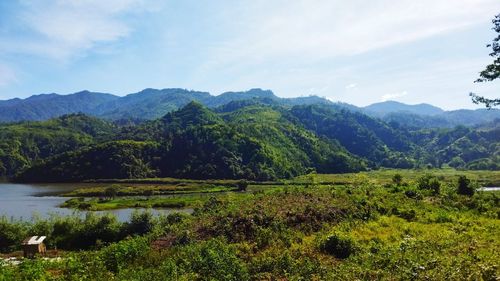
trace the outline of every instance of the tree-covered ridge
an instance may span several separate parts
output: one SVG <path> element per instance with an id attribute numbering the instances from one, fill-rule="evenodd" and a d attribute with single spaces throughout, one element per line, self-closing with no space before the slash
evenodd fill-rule
<path id="1" fill-rule="evenodd" d="M 109 178 L 137 178 L 154 176 L 201 179 L 214 178 L 265 180 L 294 177 L 312 170 L 331 172 L 344 172 L 365 170 L 364 162 L 351 154 L 335 141 L 319 138 L 313 133 L 293 124 L 281 116 L 281 112 L 270 107 L 258 106 L 245 107 L 229 113 L 217 114 L 198 103 L 192 102 L 180 110 L 170 113 L 158 120 L 147 122 L 139 126 L 123 128 L 114 138 L 120 140 L 65 153 L 41 162 L 24 172 L 18 179 L 26 181 L 61 181 Z M 124 141 L 132 136 L 135 141 Z"/>
<path id="2" fill-rule="evenodd" d="M 414 157 L 422 159 L 420 160 L 429 163 L 434 166 L 439 167 L 445 164 L 457 168 L 465 168 L 479 170 L 496 170 L 500 169 L 500 128 L 496 127 L 481 129 L 474 129 L 461 126 L 451 129 L 420 130 L 411 133 L 411 139 L 417 145 L 414 151 Z"/>
<path id="3" fill-rule="evenodd" d="M 86 91 L 82 91 L 66 96 L 64 95 L 50 94 L 35 95 L 23 100 L 17 98 L 15 99 L 0 101 L 0 122 L 13 122 L 31 120 L 45 120 L 67 114 L 82 112 L 89 113 L 94 112 L 101 105 L 112 101 L 119 98 L 116 96 L 103 93 L 97 93 Z"/>
<path id="4" fill-rule="evenodd" d="M 118 129 L 112 124 L 97 118 L 91 117 L 81 114 L 72 114 L 41 122 L 28 122 L 0 125 L 0 176 L 10 176 L 32 165 L 38 160 L 47 158 L 67 151 L 71 151 L 112 137 Z"/>
<path id="5" fill-rule="evenodd" d="M 389 167 L 404 168 L 452 166 L 458 168 L 495 170 L 499 168 L 499 131 L 498 127 L 439 129 L 411 130 L 387 123 L 360 113 L 322 104 L 288 107 L 273 104 L 267 105 L 253 99 L 249 102 L 238 101 L 214 111 L 194 101 L 181 109 L 167 114 L 160 119 L 118 127 L 107 122 L 80 114 L 66 116 L 48 121 L 5 125 L 0 135 L 6 140 L 2 144 L 2 172 L 5 176 L 20 173 L 18 179 L 28 181 L 67 181 L 110 178 L 170 177 L 203 179 L 214 178 L 265 180 L 292 177 L 310 172 L 333 173 L 357 171 L 369 168 Z"/>
<path id="6" fill-rule="evenodd" d="M 425 104 L 411 105 L 390 101 L 379 103 L 364 107 L 360 107 L 340 102 L 333 102 L 325 98 L 316 96 L 285 98 L 278 97 L 271 90 L 255 89 L 238 92 L 227 92 L 216 96 L 206 92 L 175 88 L 159 89 L 148 89 L 121 97 L 108 94 L 85 91 L 67 95 L 49 94 L 36 95 L 25 99 L 0 100 L 0 122 L 14 122 L 26 120 L 45 120 L 67 114 L 79 112 L 106 119 L 116 121 L 122 124 L 129 123 L 139 123 L 146 120 L 155 120 L 170 112 L 175 111 L 194 101 L 217 111 L 231 111 L 242 106 L 252 104 L 263 104 L 281 106 L 290 108 L 294 106 L 320 104 L 336 108 L 342 108 L 350 111 L 363 113 L 373 117 L 381 118 L 388 122 L 398 122 L 402 127 L 417 128 L 427 128 L 442 127 L 451 128 L 458 125 L 474 126 L 500 118 L 500 110 L 461 110 L 445 111 L 437 107 Z"/>
<path id="7" fill-rule="evenodd" d="M 71 182 L 72 181 L 82 181 L 88 179 L 115 178 L 142 178 L 155 176 L 156 172 L 151 165 L 152 157 L 157 149 L 155 143 L 128 141 L 114 141 L 63 153 L 38 162 L 18 176 L 18 180 L 23 181 Z"/>
<path id="8" fill-rule="evenodd" d="M 411 144 L 401 132 L 395 130 L 382 121 L 370 117 L 361 113 L 347 111 L 342 109 L 338 110 L 327 106 L 317 105 L 310 105 L 308 106 L 297 106 L 291 109 L 292 116 L 296 118 L 296 122 L 303 124 L 307 129 L 311 130 L 319 135 L 327 138 L 336 140 L 349 151 L 354 154 L 369 160 L 376 166 L 381 165 L 389 167 L 410 168 L 413 164 L 410 159 L 397 152 L 408 152 L 411 148 Z"/>

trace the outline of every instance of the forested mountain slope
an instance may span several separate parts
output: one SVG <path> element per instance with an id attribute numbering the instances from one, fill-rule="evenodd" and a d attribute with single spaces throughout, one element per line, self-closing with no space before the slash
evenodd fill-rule
<path id="1" fill-rule="evenodd" d="M 324 172 L 343 172 L 365 170 L 365 164 L 361 159 L 351 154 L 335 141 L 319 138 L 314 134 L 281 118 L 280 112 L 267 107 L 257 106 L 252 108 L 244 107 L 227 115 L 221 116 L 198 103 L 192 102 L 180 110 L 168 114 L 160 119 L 130 128 L 124 128 L 114 139 L 135 139 L 131 141 L 120 140 L 77 150 L 59 155 L 40 162 L 20 175 L 18 179 L 28 181 L 60 181 L 80 180 L 92 178 L 163 176 L 187 178 L 244 178 L 258 180 L 265 180 L 290 177 L 306 173 L 312 169 Z M 119 162 L 128 169 L 118 169 Z M 96 173 L 89 175 L 89 169 L 96 169 Z M 111 169 L 106 174 L 105 169 Z"/>
<path id="2" fill-rule="evenodd" d="M 37 120 L 45 120 L 67 114 L 82 112 L 92 114 L 101 105 L 119 98 L 109 94 L 99 93 L 95 93 L 87 91 L 83 91 L 70 95 L 59 95 L 55 94 L 35 95 L 23 100 L 19 99 L 15 99 L 0 101 L 0 122 L 14 122 L 28 120 L 34 121 Z"/>
<path id="3" fill-rule="evenodd" d="M 10 176 L 30 166 L 38 160 L 44 159 L 68 151 L 70 151 L 99 142 L 104 141 L 116 134 L 117 128 L 112 124 L 100 119 L 80 114 L 73 114 L 46 121 L 38 122 L 28 122 L 16 124 L 12 124 L 0 125 L 0 176 Z"/>
<path id="4" fill-rule="evenodd" d="M 294 106 L 281 106 L 274 103 L 264 104 L 256 100 L 234 102 L 212 110 L 196 102 L 191 102 L 181 109 L 167 114 L 161 118 L 136 125 L 117 126 L 105 121 L 80 114 L 65 116 L 47 121 L 3 125 L 0 134 L 2 145 L 0 152 L 0 165 L 2 174 L 9 176 L 18 175 L 17 179 L 24 181 L 77 181 L 89 179 L 107 178 L 171 177 L 207 179 L 220 178 L 266 180 L 291 177 L 313 171 L 328 173 L 348 172 L 383 167 L 409 168 L 420 167 L 437 167 L 448 165 L 459 168 L 499 170 L 500 143 L 498 126 L 486 126 L 479 129 L 460 127 L 449 129 L 423 129 L 411 130 L 392 125 L 358 112 L 352 112 L 337 106 L 321 104 Z"/>
<path id="5" fill-rule="evenodd" d="M 335 108 L 342 108 L 354 112 L 364 113 L 370 116 L 380 118 L 389 123 L 399 124 L 399 126 L 412 129 L 419 128 L 451 128 L 459 125 L 474 126 L 500 119 L 500 110 L 463 110 L 445 111 L 437 107 L 426 104 L 410 105 L 392 101 L 377 103 L 365 107 L 361 107 L 339 102 L 334 102 L 322 97 L 312 96 L 289 98 L 279 98 L 271 90 L 253 89 L 246 91 L 223 93 L 215 96 L 204 92 L 175 88 L 162 89 L 147 89 L 121 97 L 114 95 L 84 91 L 73 94 L 65 95 L 49 94 L 32 96 L 26 99 L 16 99 L 0 101 L 0 122 L 13 122 L 27 120 L 45 120 L 67 114 L 79 112 L 123 123 L 157 119 L 188 104 L 193 100 L 213 109 L 234 103 L 256 102 L 263 104 L 291 107 L 301 105 L 323 104 Z"/>

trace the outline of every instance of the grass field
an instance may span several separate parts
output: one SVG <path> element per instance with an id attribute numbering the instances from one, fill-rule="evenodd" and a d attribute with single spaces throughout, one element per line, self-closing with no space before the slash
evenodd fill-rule
<path id="1" fill-rule="evenodd" d="M 165 191 L 182 193 L 171 196 L 119 196 L 103 199 L 96 198 L 72 199 L 74 204 L 93 200 L 91 208 L 103 209 L 135 206 L 148 207 L 169 207 L 192 206 L 193 214 L 177 214 L 155 218 L 145 214 L 137 214 L 128 222 L 121 224 L 110 218 L 75 218 L 15 224 L 0 220 L 0 241 L 14 241 L 8 249 L 16 250 L 16 238 L 4 239 L 1 235 L 15 235 L 22 229 L 26 234 L 42 228 L 47 233 L 49 246 L 64 249 L 61 260 L 48 262 L 40 259 L 23 262 L 20 266 L 0 265 L 0 280 L 275 280 L 499 280 L 500 273 L 500 192 L 473 191 L 479 186 L 499 183 L 499 172 L 467 172 L 447 170 L 401 171 L 395 169 L 357 174 L 325 175 L 310 174 L 296 179 L 261 185 L 250 183 L 245 192 L 218 192 L 230 185 L 197 182 L 185 183 L 164 183 Z M 158 193 L 163 184 L 141 183 L 97 183 L 94 192 L 102 192 L 111 185 L 118 185 L 128 192 L 153 190 Z M 458 189 L 458 175 L 465 175 L 473 181 L 462 180 L 467 188 Z M 185 194 L 190 190 L 210 190 L 214 192 Z"/>
<path id="2" fill-rule="evenodd" d="M 93 182 L 93 187 L 79 188 L 61 196 L 78 197 L 78 199 L 69 199 L 61 207 L 95 211 L 125 208 L 180 208 L 187 207 L 192 208 L 205 202 L 211 195 L 218 196 L 229 192 L 239 196 L 246 196 L 246 193 L 239 192 L 238 185 L 241 181 L 233 180 L 210 180 L 206 181 L 165 178 L 156 178 L 152 179 L 120 180 L 106 180 Z M 259 192 L 277 189 L 282 190 L 296 186 L 316 186 L 321 187 L 345 185 L 354 187 L 360 185 L 382 185 L 392 183 L 394 174 L 400 174 L 404 183 L 412 185 L 421 177 L 425 175 L 433 175 L 445 185 L 455 185 L 459 175 L 464 175 L 480 186 L 500 186 L 500 171 L 459 171 L 452 169 L 413 170 L 397 170 L 391 169 L 357 173 L 335 174 L 311 174 L 298 177 L 294 179 L 274 182 L 246 182 L 248 192 Z M 83 200 L 86 196 L 94 199 Z"/>

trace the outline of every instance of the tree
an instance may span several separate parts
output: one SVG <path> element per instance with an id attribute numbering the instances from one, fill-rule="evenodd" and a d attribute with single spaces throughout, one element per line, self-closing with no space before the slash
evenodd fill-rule
<path id="1" fill-rule="evenodd" d="M 119 188 L 120 190 L 119 186 L 115 185 L 111 185 L 111 186 L 105 189 L 104 193 L 106 197 L 110 199 L 114 199 L 118 194 Z"/>
<path id="2" fill-rule="evenodd" d="M 458 194 L 471 196 L 474 195 L 475 191 L 475 189 L 473 185 L 472 185 L 470 181 L 467 177 L 462 175 L 463 176 L 459 176 L 458 181 L 458 187 L 457 192 Z"/>
<path id="3" fill-rule="evenodd" d="M 500 77 L 500 14 L 497 14 L 492 21 L 494 27 L 492 28 L 498 35 L 494 38 L 492 43 L 487 45 L 487 47 L 491 47 L 492 51 L 489 55 L 494 58 L 494 62 L 486 66 L 485 70 L 480 72 L 480 77 L 474 82 L 483 82 L 492 81 Z M 496 106 L 500 105 L 500 98 L 493 99 L 489 99 L 475 94 L 474 93 L 470 93 L 473 103 L 478 104 L 483 104 L 489 109 Z"/>
<path id="4" fill-rule="evenodd" d="M 240 180 L 237 184 L 238 190 L 239 191 L 243 192 L 247 190 L 248 184 L 248 182 L 247 181 L 243 179 L 244 180 Z"/>

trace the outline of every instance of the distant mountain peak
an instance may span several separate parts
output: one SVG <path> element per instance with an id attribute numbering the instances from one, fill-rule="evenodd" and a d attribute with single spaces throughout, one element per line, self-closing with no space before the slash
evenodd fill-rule
<path id="1" fill-rule="evenodd" d="M 244 91 L 226 92 L 219 95 L 212 95 L 206 92 L 180 88 L 165 88 L 161 89 L 147 88 L 138 92 L 119 97 L 111 94 L 93 92 L 86 89 L 72 94 L 64 95 L 53 93 L 34 95 L 25 99 L 16 98 L 8 100 L 0 100 L 0 122 L 14 122 L 28 120 L 44 120 L 66 114 L 79 112 L 111 120 L 129 119 L 140 120 L 151 120 L 159 118 L 170 112 L 182 109 L 187 105 L 193 110 L 197 107 L 189 103 L 194 101 L 206 108 L 217 109 L 218 112 L 223 112 L 254 104 L 263 104 L 267 105 L 291 107 L 298 105 L 322 104 L 327 107 L 338 110 L 344 109 L 356 112 L 360 112 L 392 122 L 409 123 L 420 126 L 429 126 L 450 127 L 461 124 L 470 126 L 492 121 L 499 116 L 500 110 L 464 110 L 444 111 L 438 107 L 424 103 L 411 105 L 395 101 L 389 101 L 372 104 L 363 108 L 340 102 L 333 102 L 323 97 L 315 96 L 309 96 L 282 98 L 275 95 L 270 89 L 254 88 Z"/>
<path id="2" fill-rule="evenodd" d="M 230 91 L 222 93 L 215 97 L 220 97 L 233 95 L 248 96 L 249 98 L 253 97 L 264 98 L 277 98 L 271 90 L 264 90 L 260 88 L 252 88 L 252 89 L 245 91 Z"/>
<path id="3" fill-rule="evenodd" d="M 376 114 L 383 115 L 390 113 L 399 112 L 407 112 L 420 115 L 435 115 L 440 114 L 444 112 L 444 110 L 438 107 L 425 103 L 423 103 L 412 105 L 407 104 L 396 101 L 386 101 L 372 104 L 368 106 L 364 107 L 365 110 Z"/>

